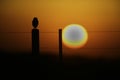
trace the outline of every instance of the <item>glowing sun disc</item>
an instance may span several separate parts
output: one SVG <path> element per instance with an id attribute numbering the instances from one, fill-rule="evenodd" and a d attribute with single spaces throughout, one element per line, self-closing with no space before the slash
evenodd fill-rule
<path id="1" fill-rule="evenodd" d="M 83 47 L 86 43 L 88 39 L 88 34 L 86 30 L 83 26 L 76 24 L 72 24 L 67 26 L 63 29 L 62 36 L 63 43 L 68 47 L 71 48 L 79 48 Z"/>

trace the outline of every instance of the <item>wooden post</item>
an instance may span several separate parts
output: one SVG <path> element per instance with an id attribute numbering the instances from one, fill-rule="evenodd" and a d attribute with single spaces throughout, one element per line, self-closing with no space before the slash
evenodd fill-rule
<path id="1" fill-rule="evenodd" d="M 32 29 L 32 54 L 35 56 L 39 55 L 39 30 L 37 29 Z"/>
<path id="2" fill-rule="evenodd" d="M 59 59 L 62 64 L 62 29 L 59 29 Z"/>

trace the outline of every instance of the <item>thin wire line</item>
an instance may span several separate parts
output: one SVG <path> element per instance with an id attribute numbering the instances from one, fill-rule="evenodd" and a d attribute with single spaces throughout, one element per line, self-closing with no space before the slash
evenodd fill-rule
<path id="1" fill-rule="evenodd" d="M 22 33 L 20 34 L 24 33 L 22 34 L 27 33 L 33 33 L 31 32 L 0 32 L 0 34 L 5 33 L 3 34 L 12 33 L 14 34 L 15 33 Z M 59 33 L 57 32 L 39 32 L 42 33 Z"/>
<path id="2" fill-rule="evenodd" d="M 42 33 L 59 33 L 57 32 L 39 32 Z"/>
<path id="3" fill-rule="evenodd" d="M 0 34 L 5 33 L 32 33 L 30 32 L 0 32 Z M 89 32 L 120 32 L 120 31 L 86 31 Z M 42 33 L 59 33 L 57 32 L 39 32 Z"/>
<path id="4" fill-rule="evenodd" d="M 32 33 L 30 32 L 0 32 L 0 34 L 5 33 L 24 33 L 22 34 L 27 33 Z"/>
<path id="5" fill-rule="evenodd" d="M 120 31 L 86 31 L 89 32 L 120 32 Z"/>
<path id="6" fill-rule="evenodd" d="M 106 50 L 110 49 L 114 50 L 112 49 L 119 49 L 120 51 L 120 48 L 82 48 L 78 50 L 87 49 L 106 49 Z M 43 49 L 59 49 L 57 48 L 44 48 L 40 47 Z M 69 48 L 62 48 L 65 49 L 71 49 Z"/>

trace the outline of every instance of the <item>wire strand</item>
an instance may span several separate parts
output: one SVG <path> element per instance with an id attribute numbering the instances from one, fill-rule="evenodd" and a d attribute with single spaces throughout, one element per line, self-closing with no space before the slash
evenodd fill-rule
<path id="1" fill-rule="evenodd" d="M 89 32 L 97 32 L 95 33 L 100 32 L 120 32 L 120 31 L 86 31 Z M 0 32 L 0 34 L 5 33 L 32 33 L 30 32 Z M 59 33 L 57 32 L 39 32 L 42 33 Z"/>

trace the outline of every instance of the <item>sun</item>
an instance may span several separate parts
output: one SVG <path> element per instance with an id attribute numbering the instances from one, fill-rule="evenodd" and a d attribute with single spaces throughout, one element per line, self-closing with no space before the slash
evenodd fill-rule
<path id="1" fill-rule="evenodd" d="M 88 34 L 86 30 L 82 25 L 75 24 L 71 24 L 67 26 L 63 29 L 62 36 L 62 40 L 65 45 L 70 48 L 80 48 L 84 46 L 87 42 L 88 38 Z"/>

